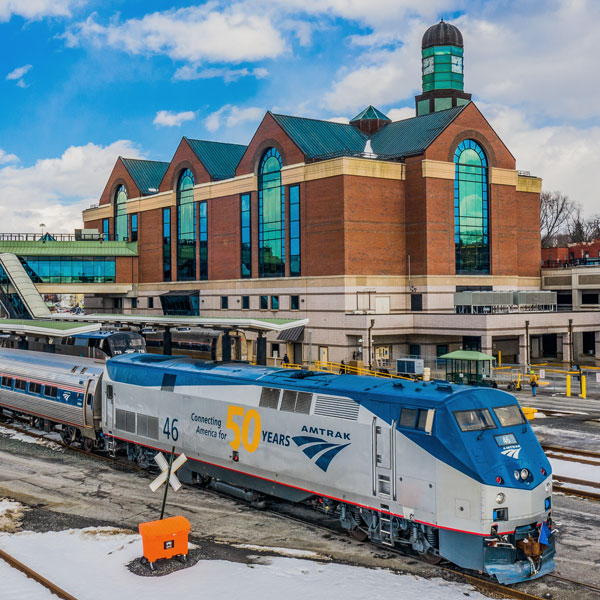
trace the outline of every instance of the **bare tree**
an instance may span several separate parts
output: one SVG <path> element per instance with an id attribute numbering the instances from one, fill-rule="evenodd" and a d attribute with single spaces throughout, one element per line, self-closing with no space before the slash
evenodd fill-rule
<path id="1" fill-rule="evenodd" d="M 540 217 L 541 237 L 542 247 L 551 247 L 555 242 L 558 235 L 572 231 L 575 220 L 579 218 L 579 205 L 573 201 L 566 195 L 558 191 L 542 191 L 540 198 Z"/>

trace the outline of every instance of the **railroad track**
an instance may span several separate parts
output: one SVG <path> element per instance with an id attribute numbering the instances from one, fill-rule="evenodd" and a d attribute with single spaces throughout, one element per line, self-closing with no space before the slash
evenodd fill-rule
<path id="1" fill-rule="evenodd" d="M 0 559 L 4 560 L 9 565 L 15 569 L 25 574 L 29 578 L 33 580 L 51 592 L 56 596 L 62 600 L 78 600 L 74 596 L 70 594 L 57 585 L 41 575 L 3 550 L 0 550 Z"/>
<path id="2" fill-rule="evenodd" d="M 600 500 L 600 477 L 595 481 L 590 481 L 572 477 L 560 475 L 553 473 L 554 490 L 558 492 L 594 500 Z M 587 450 L 581 450 L 552 445 L 542 445 L 547 457 L 562 461 L 588 465 L 594 467 L 600 467 L 600 453 Z"/>
<path id="3" fill-rule="evenodd" d="M 482 592 L 516 600 L 545 600 L 545 599 L 525 591 L 505 586 L 485 577 L 468 573 L 447 563 L 442 565 L 429 565 L 443 572 L 463 580 Z M 333 526 L 338 520 L 331 519 L 332 525 L 326 525 L 322 522 L 316 521 L 314 514 L 309 517 L 301 517 L 277 510 L 267 508 L 255 509 L 275 517 L 319 529 L 328 533 L 340 534 L 341 528 Z M 148 471 L 134 463 L 95 453 L 91 453 L 77 447 L 52 440 L 56 444 L 68 450 L 85 455 L 90 458 L 128 467 L 133 470 Z M 600 593 L 600 587 L 570 579 L 557 575 L 549 574 L 549 576 L 568 584 L 585 588 Z M 2 422 L 0 425 L 33 437 L 48 440 L 45 435 Z M 384 545 L 372 544 L 376 547 L 390 553 L 407 558 L 415 558 L 414 554 Z M 238 502 L 246 506 L 250 506 L 246 502 L 209 488 L 201 488 L 206 493 Z M 56 595 L 64 600 L 78 600 L 56 586 L 58 593 L 50 588 Z M 314 513 L 309 508 L 299 505 L 291 505 L 295 508 Z M 0 558 L 7 560 L 1 553 Z M 354 540 L 350 539 L 352 543 L 359 543 Z M 22 568 L 29 569 L 24 564 Z M 285 503 L 279 502 L 280 507 Z M 580 491 L 575 490 L 578 496 Z M 50 581 L 46 583 L 53 585 Z"/>

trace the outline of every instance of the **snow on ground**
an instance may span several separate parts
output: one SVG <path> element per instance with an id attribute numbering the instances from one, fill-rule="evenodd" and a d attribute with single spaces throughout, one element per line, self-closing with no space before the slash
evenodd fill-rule
<path id="1" fill-rule="evenodd" d="M 300 558 L 318 558 L 321 560 L 325 559 L 329 560 L 328 558 L 315 552 L 303 550 L 274 547 L 270 547 L 248 544 L 233 544 L 235 548 L 254 550 L 260 552 L 276 553 L 285 556 Z"/>
<path id="2" fill-rule="evenodd" d="M 23 516 L 24 508 L 20 503 L 5 499 L 0 499 L 0 532 L 13 532 L 18 530 L 22 516 Z"/>
<path id="3" fill-rule="evenodd" d="M 560 458 L 549 457 L 548 459 L 552 466 L 552 472 L 556 475 L 574 478 L 592 482 L 600 483 L 600 465 L 594 465 L 584 464 L 576 462 L 564 460 L 560 460 Z"/>
<path id="4" fill-rule="evenodd" d="M 263 558 L 260 564 L 244 564 L 225 561 L 204 560 L 189 568 L 161 577 L 138 577 L 124 566 L 142 554 L 141 536 L 107 528 L 88 528 L 44 533 L 24 532 L 16 534 L 0 534 L 0 547 L 81 600 L 104 600 L 108 598 L 143 598 L 147 600 L 163 600 L 167 597 L 243 597 L 249 600 L 304 600 L 308 595 L 313 600 L 330 600 L 337 597 L 346 600 L 388 600 L 392 598 L 411 600 L 440 597 L 446 600 L 463 600 L 466 594 L 473 600 L 486 600 L 483 596 L 467 585 L 450 582 L 437 578 L 429 580 L 410 575 L 399 575 L 387 570 L 369 569 L 333 563 L 326 564 L 298 558 Z M 26 595 L 25 588 L 20 592 L 23 598 L 38 598 Z"/>
<path id="5" fill-rule="evenodd" d="M 47 589 L 17 570 L 12 567 L 0 559 L 0 580 L 2 583 L 2 597 L 12 600 L 56 600 L 56 596 Z"/>
<path id="6" fill-rule="evenodd" d="M 60 441 L 60 435 L 56 433 L 47 434 L 42 438 L 32 436 L 4 427 L 0 426 L 0 434 L 5 436 L 22 442 L 41 445 L 52 449 L 62 451 L 63 449 L 60 445 L 51 440 L 53 437 L 56 441 Z M 29 429 L 28 427 L 24 426 L 23 429 Z M 39 430 L 35 432 L 39 435 Z"/>

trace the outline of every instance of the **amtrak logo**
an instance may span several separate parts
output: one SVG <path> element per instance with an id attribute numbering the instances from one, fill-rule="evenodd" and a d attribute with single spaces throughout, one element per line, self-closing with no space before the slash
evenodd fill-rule
<path id="1" fill-rule="evenodd" d="M 68 401 L 71 395 L 70 392 L 63 392 L 62 396 L 63 396 L 65 402 L 69 402 Z"/>
<path id="2" fill-rule="evenodd" d="M 520 446 L 515 446 L 517 447 L 508 448 L 504 450 L 501 451 L 501 454 L 518 460 L 519 456 L 521 448 Z"/>
<path id="3" fill-rule="evenodd" d="M 311 459 L 315 458 L 315 463 L 322 471 L 326 472 L 331 462 L 336 455 L 350 444 L 338 444 L 327 441 L 321 438 L 309 436 L 297 436 L 292 438 L 298 447 L 300 447 L 307 457 Z"/>

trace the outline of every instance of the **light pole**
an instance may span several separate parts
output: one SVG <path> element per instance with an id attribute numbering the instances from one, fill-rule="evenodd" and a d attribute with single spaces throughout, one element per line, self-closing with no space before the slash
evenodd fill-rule
<path id="1" fill-rule="evenodd" d="M 47 226 L 43 223 L 40 223 L 39 226 L 41 229 L 41 238 L 39 239 L 43 239 L 44 235 L 44 228 Z"/>

